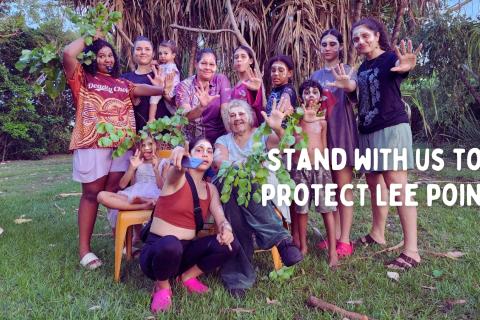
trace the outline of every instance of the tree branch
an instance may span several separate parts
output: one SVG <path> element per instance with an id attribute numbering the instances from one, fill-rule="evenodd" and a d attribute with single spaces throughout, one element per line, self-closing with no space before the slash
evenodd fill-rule
<path id="1" fill-rule="evenodd" d="M 189 31 L 193 32 L 204 33 L 208 33 L 215 34 L 225 32 L 230 32 L 235 34 L 235 31 L 230 29 L 217 29 L 213 30 L 207 29 L 197 28 L 181 26 L 177 24 L 172 24 L 169 26 L 173 29 L 177 29 Z"/>
<path id="2" fill-rule="evenodd" d="M 363 3 L 364 5 L 364 0 L 356 0 L 355 3 L 354 7 L 352 24 L 360 20 L 362 11 Z M 347 60 L 347 64 L 352 65 L 354 64 L 355 56 L 355 51 L 354 47 L 352 43 L 350 43 L 349 47 Z"/>
<path id="3" fill-rule="evenodd" d="M 394 27 L 392 32 L 391 41 L 391 45 L 394 46 L 396 45 L 400 31 L 400 29 L 403 18 L 404 13 L 407 5 L 405 0 L 400 0 L 396 11 L 396 17 Z"/>

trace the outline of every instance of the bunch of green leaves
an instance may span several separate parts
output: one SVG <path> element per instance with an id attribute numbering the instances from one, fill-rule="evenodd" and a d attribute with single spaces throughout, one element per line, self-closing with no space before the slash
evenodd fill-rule
<path id="1" fill-rule="evenodd" d="M 226 162 L 222 165 L 217 175 L 223 183 L 221 194 L 221 200 L 224 204 L 229 201 L 232 193 L 232 188 L 237 188 L 237 204 L 247 206 L 251 199 L 258 203 L 261 203 L 261 186 L 268 183 L 269 170 L 266 168 L 270 161 L 264 149 L 264 145 L 261 141 L 272 133 L 272 129 L 264 122 L 260 126 L 252 137 L 253 141 L 252 152 L 244 162 L 235 163 L 232 165 Z M 292 147 L 294 145 L 297 150 L 307 147 L 308 142 L 308 138 L 299 125 L 299 122 L 303 114 L 301 109 L 297 109 L 295 113 L 287 117 L 286 122 L 285 133 L 280 140 L 278 148 L 281 150 Z M 282 164 L 276 172 L 276 176 L 280 184 L 287 184 L 293 191 L 295 184 L 286 168 Z M 300 140 L 297 144 L 294 134 L 300 135 Z"/>
<path id="2" fill-rule="evenodd" d="M 289 279 L 293 276 L 295 269 L 294 265 L 289 267 L 283 266 L 282 268 L 278 270 L 274 270 L 269 273 L 269 279 L 272 281 L 284 281 Z"/>
<path id="3" fill-rule="evenodd" d="M 80 34 L 84 39 L 86 45 L 92 45 L 93 39 L 98 29 L 102 34 L 107 35 L 112 29 L 114 25 L 122 19 L 122 14 L 117 11 L 111 11 L 102 3 L 98 3 L 97 6 L 89 8 L 85 14 L 86 15 L 79 15 L 71 9 L 67 9 L 66 12 L 70 19 L 79 29 Z"/>
<path id="4" fill-rule="evenodd" d="M 35 78 L 33 85 L 35 95 L 46 93 L 51 99 L 55 99 L 65 90 L 66 82 L 60 57 L 61 48 L 50 42 L 49 44 L 29 50 L 22 50 L 22 54 L 15 66 L 17 70 L 22 71 L 28 67 L 28 73 Z M 79 27 L 81 36 L 83 36 L 87 45 L 90 45 L 93 41 L 93 37 L 96 33 L 97 29 L 106 35 L 112 29 L 113 25 L 121 19 L 121 13 L 116 11 L 110 12 L 103 3 L 99 3 L 96 7 L 88 9 L 85 16 L 78 15 L 71 9 L 66 10 L 72 22 Z M 95 54 L 90 51 L 86 53 L 80 53 L 77 58 L 83 63 L 90 65 L 95 58 Z"/>
<path id="5" fill-rule="evenodd" d="M 98 142 L 99 147 L 111 147 L 116 143 L 123 139 L 118 145 L 113 153 L 113 157 L 118 157 L 123 155 L 139 141 L 148 137 L 149 136 L 153 137 L 156 141 L 160 141 L 173 147 L 184 144 L 186 139 L 181 129 L 188 123 L 188 119 L 183 114 L 183 109 L 178 109 L 176 113 L 171 117 L 164 116 L 164 117 L 147 124 L 140 130 L 138 134 L 134 132 L 130 128 L 126 129 L 121 128 L 119 129 L 115 128 L 112 124 L 103 122 L 96 125 L 97 133 L 103 135 Z"/>
<path id="6" fill-rule="evenodd" d="M 16 70 L 22 71 L 28 67 L 28 73 L 36 78 L 33 85 L 34 94 L 37 95 L 43 92 L 45 92 L 50 98 L 55 99 L 59 94 L 65 90 L 66 83 L 60 58 L 58 53 L 58 49 L 52 43 L 31 50 L 22 50 L 22 53 L 18 61 L 15 65 Z"/>

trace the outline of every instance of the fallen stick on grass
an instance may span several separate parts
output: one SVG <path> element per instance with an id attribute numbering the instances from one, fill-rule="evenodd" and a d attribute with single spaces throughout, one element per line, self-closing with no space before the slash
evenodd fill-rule
<path id="1" fill-rule="evenodd" d="M 365 315 L 354 312 L 348 311 L 337 306 L 320 299 L 315 297 L 316 296 L 310 296 L 307 301 L 307 305 L 318 308 L 324 311 L 327 311 L 340 314 L 341 315 L 350 319 L 359 320 L 367 320 L 372 319 Z"/>

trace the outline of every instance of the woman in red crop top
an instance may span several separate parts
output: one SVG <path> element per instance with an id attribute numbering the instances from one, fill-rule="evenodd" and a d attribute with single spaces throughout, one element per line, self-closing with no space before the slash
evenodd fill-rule
<path id="1" fill-rule="evenodd" d="M 176 147 L 172 152 L 171 160 L 173 165 L 166 169 L 166 180 L 156 206 L 149 235 L 142 250 L 140 258 L 140 264 L 143 271 L 147 276 L 155 281 L 155 285 L 150 308 L 153 313 L 168 310 L 171 304 L 172 293 L 169 279 L 178 275 L 178 281 L 192 293 L 207 293 L 210 289 L 196 278 L 202 274 L 213 271 L 230 258 L 236 255 L 240 246 L 233 236 L 231 225 L 225 218 L 218 191 L 215 186 L 203 180 L 204 173 L 210 168 L 213 161 L 213 148 L 211 143 L 203 137 L 190 143 L 190 156 L 204 160 L 202 164 L 196 169 L 189 169 L 189 173 L 195 183 L 204 222 L 209 213 L 213 216 L 219 232 L 216 236 L 208 236 L 196 239 L 196 230 L 192 192 L 185 176 L 186 169 L 181 167 L 181 159 L 189 154 L 183 147 Z"/>

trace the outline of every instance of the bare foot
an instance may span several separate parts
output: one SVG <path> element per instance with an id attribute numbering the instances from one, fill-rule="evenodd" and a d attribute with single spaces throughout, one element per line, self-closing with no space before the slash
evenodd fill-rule
<path id="1" fill-rule="evenodd" d="M 304 247 L 300 247 L 300 250 L 301 252 L 304 257 L 306 256 L 308 252 L 308 248 L 306 246 Z"/>
<path id="2" fill-rule="evenodd" d="M 338 266 L 339 265 L 339 261 L 338 256 L 335 252 L 335 254 L 329 255 L 328 264 L 330 268 L 334 268 Z"/>
<path id="3" fill-rule="evenodd" d="M 137 196 L 133 198 L 132 199 L 131 203 L 134 204 L 142 204 L 146 202 L 144 198 Z"/>

